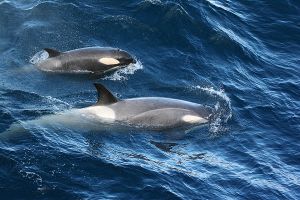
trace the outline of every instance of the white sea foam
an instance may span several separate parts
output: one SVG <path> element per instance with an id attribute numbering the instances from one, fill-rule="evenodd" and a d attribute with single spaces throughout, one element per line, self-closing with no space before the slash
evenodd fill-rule
<path id="1" fill-rule="evenodd" d="M 30 63 L 35 64 L 36 64 L 42 61 L 47 59 L 49 56 L 47 52 L 43 50 L 38 52 L 30 59 Z"/>
<path id="2" fill-rule="evenodd" d="M 6 0 L 2 1 L 0 1 L 0 5 L 4 4 L 5 3 L 10 3 L 10 1 Z"/>
<path id="3" fill-rule="evenodd" d="M 62 111 L 66 109 L 70 109 L 72 106 L 68 103 L 54 97 L 48 96 L 43 96 L 52 106 L 53 111 L 58 112 Z"/>
<path id="4" fill-rule="evenodd" d="M 42 188 L 43 184 L 43 180 L 41 176 L 37 173 L 31 171 L 27 171 L 31 169 L 29 168 L 24 167 L 24 168 L 19 171 L 19 172 L 23 178 L 25 178 L 34 182 L 38 187 L 37 189 L 40 190 Z"/>
<path id="5" fill-rule="evenodd" d="M 128 80 L 127 75 L 131 75 L 135 73 L 138 70 L 143 69 L 143 66 L 141 62 L 139 61 L 138 60 L 135 64 L 131 64 L 124 68 L 121 68 L 113 73 L 112 75 L 104 77 L 103 79 L 106 80 L 115 80 L 113 81 Z"/>
<path id="6" fill-rule="evenodd" d="M 223 90 L 215 90 L 214 88 L 210 87 L 206 87 L 196 86 L 196 89 L 199 89 L 207 94 L 215 100 L 215 110 L 211 119 L 209 128 L 210 132 L 214 134 L 215 135 L 227 129 L 224 125 L 232 116 L 231 102 L 230 99 Z"/>
<path id="7" fill-rule="evenodd" d="M 161 4 L 162 3 L 161 0 L 146 0 L 143 2 L 150 2 L 152 4 Z"/>

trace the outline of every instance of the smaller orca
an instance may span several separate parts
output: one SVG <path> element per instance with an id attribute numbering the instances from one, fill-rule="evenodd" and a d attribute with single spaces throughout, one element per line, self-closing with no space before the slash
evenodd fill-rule
<path id="1" fill-rule="evenodd" d="M 91 73 L 100 74 L 117 69 L 123 67 L 132 63 L 136 63 L 135 59 L 128 53 L 126 51 L 115 48 L 105 47 L 88 47 L 64 52 L 60 52 L 56 50 L 47 48 L 43 49 L 48 53 L 48 58 L 36 63 L 38 69 L 45 71 L 51 72 L 70 73 Z"/>

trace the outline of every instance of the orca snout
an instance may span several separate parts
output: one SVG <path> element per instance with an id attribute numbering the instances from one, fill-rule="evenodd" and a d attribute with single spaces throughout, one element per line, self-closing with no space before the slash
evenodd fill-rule
<path id="1" fill-rule="evenodd" d="M 118 57 L 119 62 L 125 65 L 131 64 L 131 63 L 135 64 L 136 62 L 136 60 L 132 57 L 134 56 L 131 56 L 128 52 L 121 50 L 119 50 L 118 52 L 119 56 L 118 54 L 119 59 Z"/>

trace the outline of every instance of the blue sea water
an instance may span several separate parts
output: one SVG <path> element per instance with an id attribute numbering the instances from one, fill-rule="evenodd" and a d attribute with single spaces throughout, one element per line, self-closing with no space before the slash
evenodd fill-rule
<path id="1" fill-rule="evenodd" d="M 0 199 L 300 199 L 300 7 L 300 2 L 296 0 L 264 0 L 256 1 L 238 0 L 172 0 L 168 1 L 156 0 L 83 0 L 0 0 L 0 132 L 5 132 L 12 124 L 21 123 L 50 114 L 54 114 L 68 109 L 85 107 L 94 104 L 97 95 L 92 83 L 100 82 L 107 86 L 120 98 L 127 98 L 147 96 L 160 96 L 181 99 L 214 106 L 218 112 L 209 125 L 186 131 L 178 130 L 177 134 L 166 132 L 107 130 L 99 132 L 86 132 L 62 127 L 55 129 L 40 127 L 28 128 L 24 136 L 11 140 L 1 137 L 0 144 Z M 37 70 L 30 62 L 36 53 L 47 47 L 64 51 L 89 46 L 107 46 L 121 48 L 133 54 L 138 60 L 137 64 L 102 77 L 45 73 Z"/>

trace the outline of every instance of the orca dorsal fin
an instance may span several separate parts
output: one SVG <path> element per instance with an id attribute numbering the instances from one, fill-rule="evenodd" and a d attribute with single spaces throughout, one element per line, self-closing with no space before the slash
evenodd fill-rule
<path id="1" fill-rule="evenodd" d="M 104 105 L 106 105 L 118 102 L 117 98 L 106 88 L 101 84 L 99 83 L 94 83 L 95 86 L 97 90 L 98 94 L 98 99 L 97 104 Z"/>
<path id="2" fill-rule="evenodd" d="M 49 57 L 55 57 L 60 55 L 62 53 L 58 51 L 53 49 L 48 48 L 44 48 L 44 49 L 49 55 Z"/>

